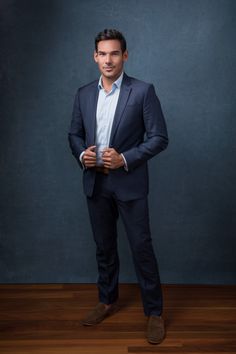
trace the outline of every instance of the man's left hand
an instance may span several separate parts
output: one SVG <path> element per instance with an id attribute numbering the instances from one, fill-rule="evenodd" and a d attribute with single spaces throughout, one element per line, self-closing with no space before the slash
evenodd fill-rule
<path id="1" fill-rule="evenodd" d="M 116 169 L 121 167 L 124 166 L 124 160 L 122 156 L 113 148 L 105 148 L 103 151 L 102 155 L 102 159 L 104 163 L 104 167 L 111 169 Z"/>

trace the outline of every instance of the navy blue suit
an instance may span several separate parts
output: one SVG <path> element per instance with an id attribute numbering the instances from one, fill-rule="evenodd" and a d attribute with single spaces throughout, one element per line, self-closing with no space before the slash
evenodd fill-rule
<path id="1" fill-rule="evenodd" d="M 112 171 L 107 176 L 97 172 L 92 168 L 83 170 L 83 181 L 84 191 L 87 197 L 89 211 L 94 237 L 97 247 L 97 258 L 99 275 L 98 284 L 100 301 L 106 303 L 115 302 L 118 296 L 118 285 L 119 263 L 116 240 L 117 236 L 116 227 L 116 222 L 119 214 L 123 220 L 132 251 L 134 263 L 141 290 L 145 315 L 161 314 L 162 308 L 162 298 L 158 268 L 152 245 L 149 224 L 147 196 L 148 192 L 148 172 L 147 161 L 167 147 L 168 139 L 166 126 L 161 107 L 153 86 L 128 76 L 124 74 L 112 128 L 109 147 L 113 148 L 119 153 L 123 153 L 128 167 L 128 172 L 123 167 Z M 69 138 L 70 146 L 73 154 L 82 168 L 79 156 L 86 148 L 95 144 L 96 120 L 96 111 L 98 96 L 98 79 L 78 90 L 75 99 Z"/>

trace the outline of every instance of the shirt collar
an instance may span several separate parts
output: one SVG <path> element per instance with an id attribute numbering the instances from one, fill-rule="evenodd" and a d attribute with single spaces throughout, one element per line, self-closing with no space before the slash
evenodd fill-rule
<path id="1" fill-rule="evenodd" d="M 113 82 L 112 87 L 113 90 L 114 86 L 116 86 L 116 88 L 120 89 L 120 88 L 124 74 L 124 72 L 121 73 L 121 74 L 115 82 Z M 102 76 L 100 76 L 98 84 L 98 88 L 101 89 L 103 89 L 102 80 Z"/>

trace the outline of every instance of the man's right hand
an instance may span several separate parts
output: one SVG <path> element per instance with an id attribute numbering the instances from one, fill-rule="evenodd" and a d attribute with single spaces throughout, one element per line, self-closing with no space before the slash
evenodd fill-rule
<path id="1" fill-rule="evenodd" d="M 87 168 L 91 168 L 96 166 L 96 151 L 95 153 L 96 146 L 90 146 L 85 150 L 82 158 L 84 166 Z"/>

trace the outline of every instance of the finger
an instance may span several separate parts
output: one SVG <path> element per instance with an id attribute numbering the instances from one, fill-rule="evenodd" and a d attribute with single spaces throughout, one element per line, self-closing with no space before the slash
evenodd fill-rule
<path id="1" fill-rule="evenodd" d="M 94 160 L 89 160 L 91 161 L 85 160 L 84 163 L 86 165 L 91 165 L 92 163 L 92 165 L 96 164 L 96 161 Z"/>
<path id="2" fill-rule="evenodd" d="M 101 156 L 102 158 L 107 157 L 109 156 L 109 152 L 107 151 L 103 152 L 102 152 Z"/>
<path id="3" fill-rule="evenodd" d="M 87 150 L 92 151 L 94 151 L 96 149 L 96 145 L 92 145 L 94 146 L 89 146 L 87 149 Z"/>
<path id="4" fill-rule="evenodd" d="M 95 165 L 96 164 L 96 160 L 94 159 L 84 159 L 83 162 L 86 166 L 91 165 Z"/>
<path id="5" fill-rule="evenodd" d="M 102 158 L 102 159 L 104 163 L 111 163 L 112 161 L 111 157 L 106 157 Z"/>
<path id="6" fill-rule="evenodd" d="M 96 153 L 95 155 L 84 155 L 84 159 L 94 159 L 95 161 L 96 157 Z"/>
<path id="7" fill-rule="evenodd" d="M 111 157 L 104 157 L 102 158 L 103 162 L 110 163 L 111 163 L 112 160 Z"/>
<path id="8" fill-rule="evenodd" d="M 84 159 L 96 159 L 96 153 L 95 155 L 93 154 L 84 154 Z"/>
<path id="9" fill-rule="evenodd" d="M 96 164 L 96 160 L 94 159 L 95 160 L 90 159 L 92 160 L 84 160 L 84 164 L 87 166 L 91 166 Z"/>
<path id="10" fill-rule="evenodd" d="M 114 148 L 106 148 L 102 150 L 102 154 L 110 154 L 115 152 Z"/>
<path id="11" fill-rule="evenodd" d="M 113 158 L 115 155 L 114 151 L 106 151 L 106 152 L 102 154 L 102 159 L 103 157 L 106 158 Z"/>
<path id="12" fill-rule="evenodd" d="M 87 151 L 84 153 L 84 156 L 88 157 L 87 156 L 95 157 L 96 156 L 96 152 L 90 151 L 91 150 Z"/>
<path id="13" fill-rule="evenodd" d="M 84 162 L 85 164 L 90 163 L 96 163 L 96 159 L 84 159 Z"/>
<path id="14" fill-rule="evenodd" d="M 104 163 L 104 167 L 106 168 L 110 168 L 111 166 L 111 164 L 109 163 Z"/>
<path id="15" fill-rule="evenodd" d="M 85 166 L 89 168 L 94 167 L 97 165 L 95 163 L 91 163 L 89 164 L 85 164 Z"/>
<path id="16" fill-rule="evenodd" d="M 102 153 L 107 152 L 111 149 L 107 147 L 108 148 L 104 148 L 102 151 Z"/>

